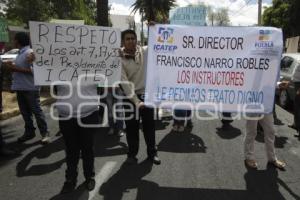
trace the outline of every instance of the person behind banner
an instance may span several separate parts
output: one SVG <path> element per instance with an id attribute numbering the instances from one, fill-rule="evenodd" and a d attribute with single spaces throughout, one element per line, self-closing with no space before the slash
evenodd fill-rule
<path id="1" fill-rule="evenodd" d="M 140 118 L 142 118 L 142 122 L 144 137 L 146 142 L 147 148 L 148 159 L 155 164 L 160 164 L 161 162 L 157 155 L 155 140 L 155 129 L 154 112 L 154 108 L 149 107 L 145 106 L 144 102 L 145 90 L 145 82 L 146 60 L 145 56 L 147 55 L 146 50 L 148 49 L 137 46 L 137 36 L 135 31 L 129 29 L 122 32 L 121 37 L 124 48 L 122 50 L 122 73 L 121 80 L 124 82 L 129 82 L 133 83 L 134 87 L 134 92 L 132 86 L 128 84 L 123 84 L 121 85 L 127 99 L 124 106 L 125 110 L 126 136 L 127 141 L 128 145 L 128 151 L 126 163 L 131 164 L 137 163 L 137 159 L 136 156 L 138 152 L 139 148 L 139 124 Z"/>
<path id="2" fill-rule="evenodd" d="M 254 158 L 254 144 L 257 133 L 257 129 L 258 123 L 260 124 L 262 128 L 264 133 L 264 137 L 266 152 L 267 154 L 268 164 L 282 170 L 285 168 L 286 164 L 282 161 L 278 160 L 275 154 L 275 134 L 274 123 L 273 112 L 265 115 L 261 116 L 258 114 L 252 114 L 250 115 L 254 117 L 251 119 L 247 119 L 246 124 L 246 136 L 244 140 L 244 147 L 245 163 L 246 167 L 253 169 L 257 169 L 258 165 Z M 281 85 L 279 85 L 279 87 L 284 87 Z"/>
<path id="3" fill-rule="evenodd" d="M 7 156 L 14 155 L 15 152 L 14 152 L 10 150 L 5 147 L 5 143 L 3 138 L 2 135 L 2 128 L 0 125 L 0 156 Z M 0 82 L 1 80 L 0 89 L 0 113 L 2 113 L 2 76 L 1 72 L 2 66 L 1 68 L 2 64 L 1 58 L 0 61 Z"/>
<path id="4" fill-rule="evenodd" d="M 193 126 L 193 124 L 191 118 L 192 111 L 190 110 L 185 110 L 175 109 L 174 112 L 174 116 L 173 131 L 178 132 L 183 132 L 185 128 L 185 120 L 186 122 L 186 127 L 188 128 L 192 128 Z"/>
<path id="5" fill-rule="evenodd" d="M 95 174 L 94 167 L 94 134 L 99 131 L 98 126 L 99 128 L 100 120 L 98 106 L 99 99 L 96 84 L 83 84 L 76 82 L 64 85 L 54 85 L 53 89 L 55 96 L 57 99 L 55 104 L 59 117 L 59 130 L 63 137 L 65 145 L 66 161 L 67 168 L 65 172 L 65 181 L 60 193 L 63 194 L 70 193 L 76 188 L 78 172 L 78 163 L 81 155 L 82 160 L 83 170 L 85 180 L 84 185 L 88 191 L 92 191 L 95 187 L 96 182 L 94 178 Z M 32 52 L 27 59 L 32 63 L 35 59 L 35 55 Z M 69 96 L 68 99 L 64 97 Z"/>
<path id="6" fill-rule="evenodd" d="M 77 166 L 81 155 L 82 159 L 84 178 L 85 176 L 85 186 L 88 191 L 94 190 L 95 182 L 94 175 L 95 177 L 94 164 L 94 134 L 100 130 L 96 126 L 100 124 L 100 118 L 98 110 L 98 99 L 86 99 L 82 97 L 97 96 L 97 88 L 95 84 L 81 85 L 75 85 L 76 83 L 72 85 L 72 93 L 70 99 L 57 99 L 56 106 L 59 116 L 59 128 L 62 134 L 65 143 L 66 161 L 67 167 L 65 177 L 66 179 L 63 187 L 60 193 L 68 193 L 74 190 L 76 186 L 78 173 L 77 170 Z M 57 96 L 65 96 L 70 94 L 70 86 L 57 86 Z M 79 86 L 83 96 L 80 96 L 77 90 Z M 89 103 L 87 105 L 80 107 L 81 103 Z M 65 104 L 69 104 L 71 107 L 71 111 Z"/>
<path id="7" fill-rule="evenodd" d="M 12 77 L 12 84 L 11 89 L 16 92 L 17 96 L 17 100 L 19 108 L 25 123 L 25 130 L 24 135 L 18 138 L 18 142 L 24 142 L 31 139 L 35 137 L 35 129 L 32 118 L 32 114 L 34 114 L 40 133 L 42 137 L 41 141 L 44 145 L 50 142 L 50 140 L 47 123 L 42 109 L 40 103 L 40 87 L 34 85 L 34 80 L 32 68 L 32 64 L 28 62 L 27 57 L 32 51 L 30 47 L 30 41 L 29 36 L 23 32 L 19 32 L 15 34 L 14 43 L 15 47 L 20 49 L 18 56 L 16 58 L 14 63 L 11 61 L 7 61 L 6 64 L 9 70 L 13 72 Z"/>
<path id="8" fill-rule="evenodd" d="M 125 134 L 124 128 L 125 126 L 123 118 L 124 114 L 122 110 L 123 108 L 122 103 L 122 99 L 115 95 L 119 95 L 119 96 L 123 95 L 121 89 L 118 87 L 110 87 L 106 88 L 102 87 L 98 87 L 98 89 L 101 96 L 105 88 L 107 91 L 107 96 L 103 98 L 100 98 L 100 104 L 104 104 L 107 106 L 107 110 L 108 120 L 109 126 L 108 135 L 112 135 L 115 134 L 120 137 L 124 136 Z M 99 106 L 99 113 L 103 121 L 104 115 L 104 108 L 103 106 Z"/>

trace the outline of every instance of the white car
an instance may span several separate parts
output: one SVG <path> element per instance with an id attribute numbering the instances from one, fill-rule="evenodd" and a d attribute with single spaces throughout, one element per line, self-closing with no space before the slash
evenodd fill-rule
<path id="1" fill-rule="evenodd" d="M 2 62 L 11 61 L 15 60 L 19 52 L 19 49 L 12 49 L 8 51 L 2 55 L 0 55 L 1 60 Z"/>
<path id="2" fill-rule="evenodd" d="M 294 75 L 295 72 L 299 73 L 300 69 L 300 53 L 286 53 L 282 55 L 282 56 L 280 68 L 280 82 L 284 81 L 291 82 L 286 90 L 279 90 L 279 88 L 276 88 L 276 95 L 278 95 L 279 99 L 279 105 L 285 108 L 292 106 L 295 96 L 294 85 L 291 79 Z"/>

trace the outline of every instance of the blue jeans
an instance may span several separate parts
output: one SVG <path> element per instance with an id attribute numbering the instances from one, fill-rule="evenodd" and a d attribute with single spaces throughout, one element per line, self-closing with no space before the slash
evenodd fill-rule
<path id="1" fill-rule="evenodd" d="M 33 124 L 33 114 L 34 114 L 37 124 L 38 127 L 42 136 L 44 136 L 48 133 L 48 129 L 44 114 L 41 108 L 40 103 L 40 96 L 39 91 L 17 91 L 17 99 L 20 111 L 24 120 L 25 124 L 25 133 L 23 134 L 34 134 L 35 128 Z"/>

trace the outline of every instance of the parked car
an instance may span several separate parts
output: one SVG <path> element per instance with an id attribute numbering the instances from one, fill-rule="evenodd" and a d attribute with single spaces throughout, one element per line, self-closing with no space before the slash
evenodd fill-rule
<path id="1" fill-rule="evenodd" d="M 17 56 L 19 52 L 19 49 L 12 49 L 8 51 L 2 55 L 0 55 L 1 61 L 3 62 L 12 60 L 16 60 L 15 59 Z"/>
<path id="2" fill-rule="evenodd" d="M 280 82 L 289 82 L 287 89 L 283 90 L 278 88 L 276 88 L 276 93 L 275 93 L 278 97 L 278 102 L 281 107 L 286 108 L 292 106 L 295 96 L 294 85 L 292 81 L 291 80 L 293 76 L 296 71 L 300 71 L 300 53 L 286 53 L 282 55 L 282 57 L 280 67 Z"/>

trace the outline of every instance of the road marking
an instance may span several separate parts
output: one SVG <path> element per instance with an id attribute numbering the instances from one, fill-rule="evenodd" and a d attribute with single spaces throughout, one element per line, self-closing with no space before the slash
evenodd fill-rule
<path id="1" fill-rule="evenodd" d="M 96 195 L 98 193 L 99 189 L 104 182 L 109 176 L 115 166 L 116 166 L 117 162 L 109 161 L 105 163 L 105 164 L 101 169 L 98 174 L 97 174 L 95 179 L 96 181 L 95 189 L 93 191 L 89 192 L 89 199 L 87 200 L 92 200 Z"/>

